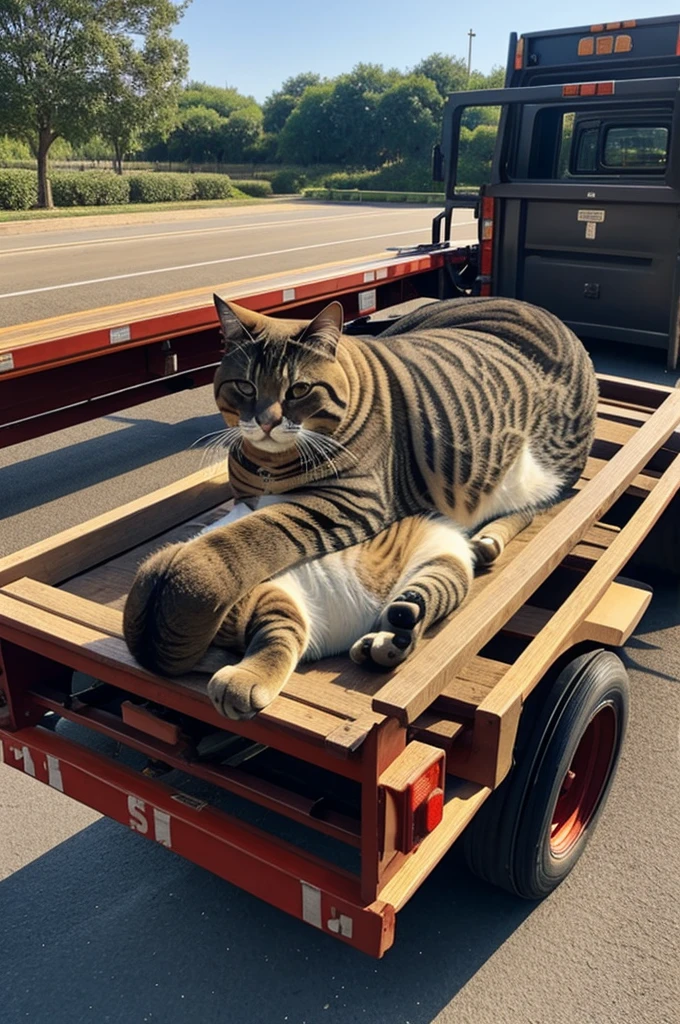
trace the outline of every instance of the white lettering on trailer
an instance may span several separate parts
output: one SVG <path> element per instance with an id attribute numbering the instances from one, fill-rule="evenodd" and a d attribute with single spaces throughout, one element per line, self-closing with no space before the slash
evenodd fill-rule
<path id="1" fill-rule="evenodd" d="M 593 222 L 586 223 L 585 236 L 586 239 L 592 240 L 596 238 L 597 228 L 597 224 Z"/>
<path id="2" fill-rule="evenodd" d="M 129 823 L 130 828 L 145 836 L 148 832 L 148 822 L 145 815 L 146 804 L 142 800 L 129 794 L 127 801 L 128 811 L 130 816 Z"/>
<path id="3" fill-rule="evenodd" d="M 363 283 L 369 283 L 375 280 L 376 276 L 374 271 L 368 271 L 363 274 Z"/>
<path id="4" fill-rule="evenodd" d="M 283 290 L 282 297 L 282 302 L 290 302 L 295 300 L 296 295 L 295 288 L 289 288 Z"/>
<path id="5" fill-rule="evenodd" d="M 331 911 L 331 918 L 327 921 L 327 926 L 330 931 L 336 934 L 340 934 L 344 937 L 351 939 L 353 931 L 353 919 L 346 915 L 342 914 L 338 916 L 336 908 L 332 906 Z"/>
<path id="6" fill-rule="evenodd" d="M 35 767 L 30 750 L 26 745 L 21 748 L 9 747 L 16 761 L 23 761 L 23 768 L 24 772 L 34 778 L 36 777 Z"/>
<path id="7" fill-rule="evenodd" d="M 46 755 L 48 778 L 48 784 L 53 788 L 63 793 L 64 791 L 63 781 L 60 767 L 60 763 L 58 759 L 52 755 L 48 754 Z"/>
<path id="8" fill-rule="evenodd" d="M 170 815 L 166 812 L 154 807 L 153 812 L 155 838 L 158 843 L 168 848 L 172 848 L 170 826 Z"/>
<path id="9" fill-rule="evenodd" d="M 378 280 L 386 279 L 388 275 L 388 269 L 386 267 L 377 269 L 376 276 Z"/>
<path id="10" fill-rule="evenodd" d="M 149 835 L 150 829 L 150 824 L 147 814 L 146 802 L 130 794 L 127 799 L 127 804 L 129 815 L 129 825 L 131 829 L 143 835 Z M 149 838 L 154 838 L 159 844 L 172 849 L 171 834 L 171 819 L 169 813 L 152 806 L 153 833 Z"/>
<path id="11" fill-rule="evenodd" d="M 321 904 L 321 893 L 320 889 L 301 880 L 302 896 L 302 917 L 305 922 L 317 928 L 322 929 Z"/>
<path id="12" fill-rule="evenodd" d="M 5 372 L 11 371 L 14 367 L 14 362 L 13 355 L 11 352 L 9 353 L 0 354 L 0 373 Z"/>

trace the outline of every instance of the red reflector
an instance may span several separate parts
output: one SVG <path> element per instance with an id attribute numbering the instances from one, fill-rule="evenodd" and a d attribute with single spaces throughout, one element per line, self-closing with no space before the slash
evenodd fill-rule
<path id="1" fill-rule="evenodd" d="M 524 48 L 524 37 L 520 37 L 516 45 L 514 64 L 514 70 L 520 70 L 523 68 Z"/>
<path id="2" fill-rule="evenodd" d="M 436 788 L 427 799 L 425 811 L 425 818 L 424 823 L 425 829 L 428 834 L 434 830 L 437 825 L 441 823 L 443 817 L 444 793 L 441 788 Z"/>
<path id="3" fill-rule="evenodd" d="M 586 96 L 587 95 L 596 95 L 596 83 L 586 83 L 580 86 L 580 95 Z"/>
<path id="4" fill-rule="evenodd" d="M 571 85 L 567 85 L 563 86 L 562 92 L 563 96 L 575 96 L 579 94 L 579 86 L 575 84 Z"/>
<path id="5" fill-rule="evenodd" d="M 614 93 L 614 82 L 604 82 L 600 83 L 597 83 L 597 88 L 596 90 L 598 95 L 608 95 Z"/>
<path id="6" fill-rule="evenodd" d="M 621 22 L 609 22 L 611 23 L 606 23 L 606 27 L 605 25 L 606 30 L 616 30 L 621 28 Z"/>
<path id="7" fill-rule="evenodd" d="M 432 791 L 439 785 L 441 772 L 441 762 L 437 761 L 418 779 L 411 785 L 411 809 L 415 810 L 424 802 Z"/>

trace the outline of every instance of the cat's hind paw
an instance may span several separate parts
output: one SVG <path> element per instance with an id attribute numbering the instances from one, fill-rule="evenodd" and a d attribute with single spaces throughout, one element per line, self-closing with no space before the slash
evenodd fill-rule
<path id="1" fill-rule="evenodd" d="M 476 566 L 481 567 L 487 567 L 493 564 L 502 554 L 504 549 L 502 544 L 497 538 L 492 535 L 482 535 L 470 539 L 470 545 L 475 561 Z"/>
<path id="2" fill-rule="evenodd" d="M 414 641 L 412 636 L 408 633 L 399 633 L 382 631 L 367 634 L 358 640 L 351 648 L 349 653 L 352 660 L 359 665 L 369 663 L 382 668 L 394 668 L 408 657 L 412 650 Z"/>
<path id="3" fill-rule="evenodd" d="M 236 665 L 221 668 L 210 679 L 207 686 L 208 694 L 214 706 L 219 713 L 232 720 L 251 719 L 272 701 L 276 694 L 253 672 Z"/>

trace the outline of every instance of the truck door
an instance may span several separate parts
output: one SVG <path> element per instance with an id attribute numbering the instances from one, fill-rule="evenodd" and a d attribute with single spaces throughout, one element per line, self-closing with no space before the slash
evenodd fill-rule
<path id="1" fill-rule="evenodd" d="M 502 209 L 499 228 L 495 290 L 546 307 L 568 323 L 579 336 L 655 346 L 665 349 L 676 342 L 670 311 L 675 308 L 680 236 L 679 208 L 676 195 L 666 184 L 673 129 L 672 104 L 623 109 L 605 106 L 583 113 L 576 107 L 543 107 L 531 104 L 518 109 L 517 146 L 507 165 L 508 182 L 489 187 L 488 194 L 497 198 Z"/>

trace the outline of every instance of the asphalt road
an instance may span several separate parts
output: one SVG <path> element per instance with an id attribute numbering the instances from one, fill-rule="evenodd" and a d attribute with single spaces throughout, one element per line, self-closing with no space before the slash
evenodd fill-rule
<path id="1" fill-rule="evenodd" d="M 660 589 L 625 654 L 632 685 L 632 718 L 615 787 L 587 853 L 564 885 L 539 906 L 522 902 L 470 878 L 454 849 L 399 915 L 396 944 L 382 962 L 374 962 L 238 890 L 162 848 L 8 768 L 0 767 L 0 1017 L 2 1024 L 102 1024 L 191 1024 L 198 1020 L 214 1024 L 351 1024 L 677 1024 L 680 1001 L 680 834 L 678 734 L 680 715 L 680 592 L 677 583 Z M 198 467 L 200 454 L 188 446 L 216 424 L 209 388 L 150 404 L 0 452 L 0 555 L 137 497 Z M 596 358 L 601 370 L 666 381 L 661 357 L 602 351 Z"/>
<path id="2" fill-rule="evenodd" d="M 154 223 L 120 225 L 114 216 L 89 228 L 72 219 L 56 230 L 54 220 L 40 231 L 35 221 L 29 234 L 0 233 L 0 328 L 81 310 L 200 287 L 211 287 L 263 275 L 380 253 L 389 247 L 430 241 L 432 217 L 438 212 L 435 207 L 376 204 L 321 204 L 293 201 L 210 211 L 212 216 L 188 211 L 181 219 L 175 214 L 158 214 Z M 456 239 L 475 237 L 471 211 L 456 211 L 452 237 Z"/>

